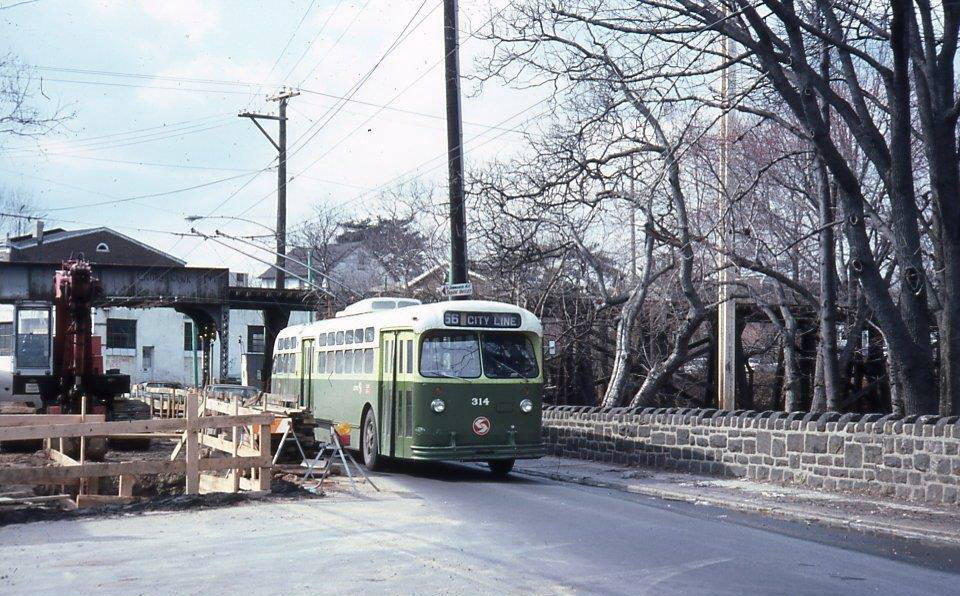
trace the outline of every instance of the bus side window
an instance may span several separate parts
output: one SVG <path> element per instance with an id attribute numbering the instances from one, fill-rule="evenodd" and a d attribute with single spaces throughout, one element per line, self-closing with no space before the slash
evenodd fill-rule
<path id="1" fill-rule="evenodd" d="M 372 327 L 367 327 L 365 330 L 365 340 L 366 342 L 370 342 L 374 341 L 374 328 Z"/>
<path id="2" fill-rule="evenodd" d="M 358 349 L 354 351 L 354 362 L 353 367 L 354 373 L 360 374 L 364 372 L 364 349 Z"/>
<path id="3" fill-rule="evenodd" d="M 336 352 L 335 365 L 335 373 L 343 373 L 343 369 L 344 351 L 340 350 Z"/>
<path id="4" fill-rule="evenodd" d="M 344 373 L 349 374 L 353 372 L 353 350 L 346 350 L 344 358 Z"/>
<path id="5" fill-rule="evenodd" d="M 385 349 L 383 369 L 385 373 L 391 373 L 392 353 L 392 341 L 387 341 L 385 345 Z"/>
<path id="6" fill-rule="evenodd" d="M 369 374 L 373 373 L 374 365 L 374 352 L 372 348 L 366 348 L 364 351 L 364 373 Z"/>
<path id="7" fill-rule="evenodd" d="M 321 350 L 318 350 L 317 355 L 318 355 L 317 360 L 317 373 L 325 373 L 325 352 Z"/>
<path id="8" fill-rule="evenodd" d="M 340 331 L 336 333 L 336 344 L 339 345 L 343 345 L 344 341 L 344 331 Z"/>
<path id="9" fill-rule="evenodd" d="M 413 373 L 413 340 L 407 340 L 407 373 Z"/>
<path id="10" fill-rule="evenodd" d="M 402 373 L 404 369 L 404 355 L 403 344 L 402 340 L 398 340 L 396 345 L 397 357 L 397 372 Z"/>

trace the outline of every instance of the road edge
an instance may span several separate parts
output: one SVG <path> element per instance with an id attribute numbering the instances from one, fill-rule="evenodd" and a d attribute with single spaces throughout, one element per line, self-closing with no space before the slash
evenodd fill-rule
<path id="1" fill-rule="evenodd" d="M 743 512 L 772 515 L 790 520 L 817 524 L 835 528 L 851 529 L 876 535 L 932 543 L 939 545 L 960 546 L 960 535 L 932 530 L 923 531 L 908 529 L 892 524 L 879 523 L 830 514 L 824 511 L 812 516 L 809 511 L 783 504 L 757 503 L 744 500 L 734 501 L 724 498 L 693 494 L 654 487 L 602 480 L 590 477 L 520 468 L 515 468 L 512 473 L 550 479 L 556 481 L 619 491 L 666 500 L 681 501 L 699 505 L 707 505 L 725 509 Z"/>

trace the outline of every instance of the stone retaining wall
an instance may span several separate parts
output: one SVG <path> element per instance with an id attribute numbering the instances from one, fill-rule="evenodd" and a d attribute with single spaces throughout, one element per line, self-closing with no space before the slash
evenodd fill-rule
<path id="1" fill-rule="evenodd" d="M 724 475 L 800 485 L 827 490 L 853 491 L 908 500 L 957 504 L 960 485 L 960 417 L 840 414 L 836 413 L 733 412 L 697 409 L 545 407 L 543 411 L 543 437 L 553 455 L 637 466 L 647 466 L 714 475 Z"/>

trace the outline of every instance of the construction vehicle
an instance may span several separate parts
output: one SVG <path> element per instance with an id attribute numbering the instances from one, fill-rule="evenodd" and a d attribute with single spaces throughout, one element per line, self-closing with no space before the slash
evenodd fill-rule
<path id="1" fill-rule="evenodd" d="M 0 390 L 7 394 L 0 396 L 1 401 L 30 403 L 38 413 L 57 414 L 105 414 L 108 420 L 142 419 L 151 417 L 147 404 L 121 397 L 130 392 L 130 379 L 128 375 L 104 371 L 99 338 L 92 334 L 92 305 L 102 294 L 102 289 L 88 262 L 81 258 L 64 262 L 54 277 L 54 299 L 52 305 L 41 302 L 22 302 L 15 305 L 13 316 L 13 345 L 10 370 L 5 379 L 0 379 Z M 144 448 L 142 441 L 130 447 Z"/>

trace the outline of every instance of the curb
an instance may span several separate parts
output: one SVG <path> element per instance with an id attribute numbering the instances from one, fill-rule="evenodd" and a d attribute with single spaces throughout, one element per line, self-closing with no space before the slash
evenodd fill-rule
<path id="1" fill-rule="evenodd" d="M 732 501 L 722 498 L 703 495 L 695 495 L 678 491 L 600 480 L 590 477 L 517 468 L 513 472 L 519 474 L 550 479 L 562 482 L 613 490 L 668 500 L 681 501 L 699 505 L 706 505 L 743 512 L 773 515 L 790 520 L 817 524 L 837 528 L 851 529 L 881 536 L 935 543 L 943 545 L 960 546 L 960 534 L 953 532 L 942 532 L 935 530 L 919 530 L 907 529 L 894 525 L 848 518 L 823 512 L 813 515 L 801 509 L 777 504 L 759 504 L 746 501 Z"/>

